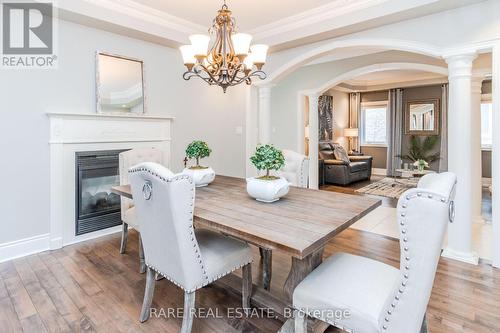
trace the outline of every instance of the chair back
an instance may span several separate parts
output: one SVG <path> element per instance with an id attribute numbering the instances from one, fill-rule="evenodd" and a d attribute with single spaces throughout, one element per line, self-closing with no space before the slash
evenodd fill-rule
<path id="1" fill-rule="evenodd" d="M 143 244 L 146 264 L 186 291 L 190 292 L 199 288 L 208 278 L 200 252 L 199 246 L 194 233 L 193 222 L 193 213 L 195 197 L 195 186 L 192 178 L 188 175 L 175 175 L 163 166 L 155 163 L 143 163 L 130 168 L 129 175 L 137 216 L 141 223 L 141 236 Z"/>
<path id="2" fill-rule="evenodd" d="M 401 277 L 388 299 L 379 317 L 380 332 L 398 333 L 403 332 L 419 332 L 422 324 L 431 293 L 444 238 L 448 222 L 452 222 L 454 215 L 454 200 L 456 181 L 456 175 L 447 171 L 446 173 L 425 175 L 420 181 L 417 187 L 406 191 L 399 199 L 397 209 L 398 223 L 400 231 L 400 267 Z"/>
<path id="3" fill-rule="evenodd" d="M 279 173 L 283 177 L 294 186 L 299 187 L 306 188 L 308 187 L 309 167 L 309 158 L 303 155 L 293 151 L 289 150 L 282 150 L 285 158 L 285 165 Z"/>
<path id="4" fill-rule="evenodd" d="M 119 154 L 119 165 L 120 181 L 120 185 L 126 185 L 130 184 L 129 180 L 129 176 L 128 172 L 131 167 L 140 163 L 147 162 L 152 162 L 164 165 L 163 155 L 162 151 L 158 149 L 150 148 L 135 148 L 130 150 L 123 152 Z M 133 206 L 133 201 L 129 199 L 122 197 L 121 200 L 121 208 L 122 220 L 124 220 L 124 215 L 127 210 Z"/>

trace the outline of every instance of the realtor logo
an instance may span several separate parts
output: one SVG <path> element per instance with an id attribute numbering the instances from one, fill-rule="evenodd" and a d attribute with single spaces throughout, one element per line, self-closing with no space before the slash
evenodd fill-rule
<path id="1" fill-rule="evenodd" d="M 54 63 L 57 58 L 54 54 L 54 25 L 53 4 L 42 2 L 23 2 L 2 2 L 2 68 L 54 68 Z"/>

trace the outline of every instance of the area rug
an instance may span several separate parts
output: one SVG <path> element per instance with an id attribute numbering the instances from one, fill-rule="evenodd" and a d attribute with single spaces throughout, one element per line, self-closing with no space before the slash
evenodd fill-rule
<path id="1" fill-rule="evenodd" d="M 399 199 L 400 195 L 410 188 L 416 187 L 416 182 L 411 180 L 403 179 L 387 178 L 383 178 L 383 179 L 359 189 L 355 190 L 355 192 L 360 193 L 380 196 Z"/>

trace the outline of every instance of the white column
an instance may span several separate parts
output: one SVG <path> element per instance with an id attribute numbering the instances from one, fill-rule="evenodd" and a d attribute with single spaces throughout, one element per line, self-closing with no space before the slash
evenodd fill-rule
<path id="1" fill-rule="evenodd" d="M 271 95 L 272 85 L 268 85 L 259 87 L 259 144 L 269 144 L 271 140 Z"/>
<path id="2" fill-rule="evenodd" d="M 493 133 L 492 156 L 492 215 L 493 237 L 493 254 L 492 263 L 494 267 L 500 267 L 500 43 L 493 47 L 492 61 L 493 59 L 492 76 L 492 83 L 493 87 L 492 91 L 493 111 Z"/>
<path id="3" fill-rule="evenodd" d="M 478 264 L 478 258 L 472 251 L 471 245 L 472 211 L 471 193 L 472 189 L 472 175 L 471 171 L 474 163 L 472 153 L 472 106 L 471 89 L 472 63 L 477 54 L 466 54 L 448 57 L 446 61 L 449 69 L 449 104 L 448 127 L 449 147 L 448 145 L 449 170 L 457 175 L 458 180 L 455 201 L 456 216 L 454 222 L 449 224 L 448 231 L 448 244 L 443 252 L 443 256 L 474 264 Z"/>
<path id="4" fill-rule="evenodd" d="M 481 140 L 481 92 L 482 82 L 484 78 L 483 75 L 473 75 L 472 79 L 471 96 L 472 117 L 471 120 L 471 142 L 472 148 L 471 152 L 472 156 L 471 178 L 472 184 L 471 196 L 472 206 L 472 214 L 473 222 L 479 223 L 483 222 L 482 213 L 482 163 Z"/>
<path id="5" fill-rule="evenodd" d="M 308 94 L 309 104 L 309 160 L 310 158 L 309 167 L 309 188 L 314 189 L 318 189 L 318 145 L 319 135 L 318 104 L 318 100 L 320 95 L 316 93 Z"/>

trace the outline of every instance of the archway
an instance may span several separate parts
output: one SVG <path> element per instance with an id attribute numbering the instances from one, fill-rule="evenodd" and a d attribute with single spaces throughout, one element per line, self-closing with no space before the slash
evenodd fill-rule
<path id="1" fill-rule="evenodd" d="M 306 112 L 306 106 L 309 105 L 309 111 L 313 110 L 314 100 L 312 99 L 317 99 L 321 94 L 330 89 L 345 81 L 362 75 L 385 71 L 396 70 L 415 70 L 447 76 L 448 72 L 447 68 L 443 67 L 418 63 L 379 63 L 355 69 L 342 74 L 328 81 L 323 83 L 312 89 L 299 92 L 298 101 L 299 118 L 304 120 L 298 123 L 297 130 L 299 134 L 299 139 L 297 142 L 297 151 L 304 151 L 304 129 L 303 125 Z M 309 148 L 310 156 L 317 156 L 318 138 L 316 134 L 318 131 L 318 124 L 316 120 L 317 116 L 317 108 L 312 112 L 308 112 L 309 116 Z M 311 157 L 309 174 L 311 187 L 316 189 L 318 176 L 318 160 Z"/>

